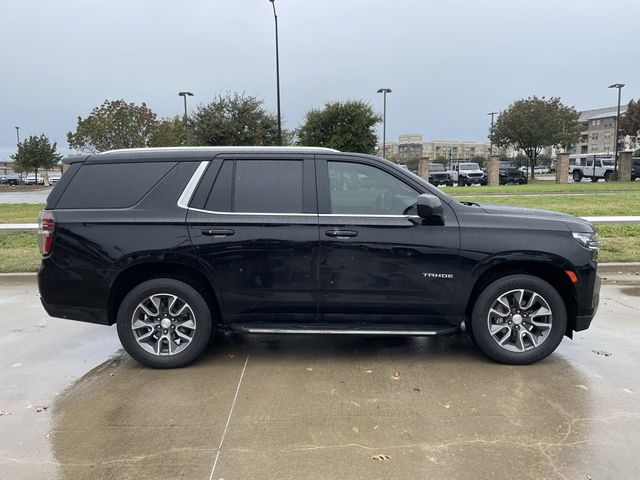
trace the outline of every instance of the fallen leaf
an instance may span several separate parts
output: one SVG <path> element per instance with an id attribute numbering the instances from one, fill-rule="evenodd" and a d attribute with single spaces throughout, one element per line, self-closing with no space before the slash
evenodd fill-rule
<path id="1" fill-rule="evenodd" d="M 450 407 L 450 405 L 449 404 L 445 404 L 444 407 L 445 408 L 449 409 Z"/>
<path id="2" fill-rule="evenodd" d="M 365 373 L 370 374 L 372 373 L 372 370 L 366 370 Z"/>
<path id="3" fill-rule="evenodd" d="M 391 377 L 392 380 L 399 380 L 400 378 L 400 373 L 398 372 L 394 372 L 392 376 Z"/>
<path id="4" fill-rule="evenodd" d="M 390 460 L 390 457 L 388 455 L 384 454 L 378 454 L 380 455 L 375 455 L 371 457 L 371 459 L 379 461 L 386 461 Z"/>
<path id="5" fill-rule="evenodd" d="M 604 356 L 607 357 L 612 356 L 612 353 L 602 350 L 592 350 L 592 352 L 600 356 Z"/>
<path id="6" fill-rule="evenodd" d="M 413 386 L 413 391 L 420 392 L 420 388 L 414 387 Z"/>
<path id="7" fill-rule="evenodd" d="M 37 413 L 39 413 L 47 410 L 48 408 L 48 406 L 35 406 L 36 412 Z"/>
<path id="8" fill-rule="evenodd" d="M 313 368 L 309 367 L 307 367 L 306 370 L 309 371 L 313 371 Z"/>
<path id="9" fill-rule="evenodd" d="M 580 384 L 579 384 L 575 385 L 575 386 L 584 390 L 588 390 L 588 387 L 584 385 Z"/>

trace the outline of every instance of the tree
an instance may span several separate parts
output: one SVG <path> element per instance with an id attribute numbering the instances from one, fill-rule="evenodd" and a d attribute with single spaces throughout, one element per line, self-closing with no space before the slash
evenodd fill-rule
<path id="1" fill-rule="evenodd" d="M 63 156 L 57 153 L 57 145 L 54 141 L 53 145 L 46 136 L 43 134 L 39 136 L 30 136 L 18 145 L 17 152 L 10 157 L 15 161 L 14 170 L 18 172 L 34 172 L 37 181 L 39 169 L 50 169 L 54 168 Z"/>
<path id="2" fill-rule="evenodd" d="M 307 112 L 304 122 L 298 129 L 299 145 L 335 148 L 342 151 L 372 154 L 376 151 L 377 139 L 374 127 L 383 120 L 380 115 L 376 114 L 370 105 L 362 101 L 347 101 L 343 102 L 327 102 L 323 109 L 314 109 Z"/>
<path id="3" fill-rule="evenodd" d="M 71 148 L 92 153 L 96 153 L 113 149 L 145 147 L 149 146 L 151 137 L 158 125 L 155 113 L 147 107 L 145 103 L 138 105 L 121 100 L 110 101 L 106 100 L 96 108 L 84 119 L 78 116 L 76 131 L 67 133 L 68 144 Z"/>
<path id="4" fill-rule="evenodd" d="M 225 145 L 234 146 L 269 145 L 278 145 L 278 124 L 276 116 L 265 110 L 262 101 L 254 97 L 236 93 L 229 93 L 225 96 L 220 95 L 208 105 L 198 106 L 191 118 L 193 136 L 198 144 L 216 146 Z"/>
<path id="5" fill-rule="evenodd" d="M 640 143 L 640 99 L 636 101 L 632 99 L 629 103 L 626 112 L 620 117 L 620 130 L 622 134 L 630 136 L 635 143 Z"/>
<path id="6" fill-rule="evenodd" d="M 527 156 L 532 179 L 537 158 L 545 147 L 561 146 L 566 149 L 580 138 L 582 127 L 578 121 L 579 115 L 575 108 L 563 105 L 558 97 L 552 97 L 547 99 L 534 96 L 526 99 L 519 100 L 510 105 L 507 109 L 499 114 L 490 135 L 494 144 L 503 147 L 513 146 L 514 148 L 523 150 Z"/>
<path id="7" fill-rule="evenodd" d="M 149 140 L 149 146 L 154 147 L 165 147 L 186 145 L 187 144 L 186 140 L 184 120 L 182 116 L 176 116 L 160 120 L 155 130 L 151 134 Z"/>

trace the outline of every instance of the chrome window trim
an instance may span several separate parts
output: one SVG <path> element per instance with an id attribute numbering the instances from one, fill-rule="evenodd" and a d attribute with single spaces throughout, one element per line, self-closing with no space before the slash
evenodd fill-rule
<path id="1" fill-rule="evenodd" d="M 188 210 L 217 215 L 254 216 L 274 216 L 317 217 L 369 218 L 404 218 L 408 219 L 421 218 L 414 215 L 378 215 L 356 214 L 329 214 L 307 213 L 283 213 L 261 212 L 224 212 L 214 211 L 189 207 L 189 204 L 197 186 L 211 161 L 202 161 L 197 168 L 189 181 L 185 187 L 177 202 L 178 207 Z"/>
<path id="2" fill-rule="evenodd" d="M 196 188 L 206 169 L 210 163 L 210 161 L 202 161 L 195 171 L 179 198 L 177 202 L 177 206 L 185 209 L 189 209 L 188 205 L 194 193 Z"/>

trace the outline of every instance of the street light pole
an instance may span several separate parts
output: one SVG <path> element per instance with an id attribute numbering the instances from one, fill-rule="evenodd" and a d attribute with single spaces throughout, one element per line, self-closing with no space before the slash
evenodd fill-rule
<path id="1" fill-rule="evenodd" d="M 617 113 L 615 125 L 615 147 L 614 154 L 614 170 L 617 181 L 618 163 L 618 154 L 619 132 L 620 104 L 621 102 L 621 89 L 626 85 L 621 83 L 617 83 L 609 86 L 608 88 L 618 88 L 618 94 Z"/>
<path id="2" fill-rule="evenodd" d="M 381 88 L 377 90 L 377 94 L 383 93 L 383 150 L 382 157 L 385 158 L 386 154 L 386 100 L 387 94 L 393 91 L 389 88 Z"/>
<path id="3" fill-rule="evenodd" d="M 184 127 L 184 145 L 188 144 L 188 121 L 187 100 L 187 96 L 193 96 L 195 95 L 191 92 L 187 91 L 182 91 L 177 94 L 182 97 L 183 97 L 184 103 L 184 115 L 183 119 Z"/>
<path id="4" fill-rule="evenodd" d="M 271 2 L 273 9 L 275 28 L 275 42 L 276 64 L 276 73 L 277 95 L 277 108 L 278 130 L 278 145 L 282 146 L 282 137 L 281 114 L 280 84 L 279 61 L 279 52 L 278 29 L 278 20 L 275 5 L 275 0 L 268 0 Z"/>
<path id="5" fill-rule="evenodd" d="M 493 130 L 494 122 L 494 115 L 498 114 L 498 112 L 490 112 L 486 115 L 490 115 L 491 117 L 491 122 L 490 141 L 490 149 L 489 156 L 492 156 L 493 152 L 492 150 L 493 146 L 492 141 Z"/>
<path id="6" fill-rule="evenodd" d="M 16 131 L 17 144 L 19 147 L 20 141 L 20 137 L 19 133 L 20 127 L 18 126 L 15 127 Z"/>

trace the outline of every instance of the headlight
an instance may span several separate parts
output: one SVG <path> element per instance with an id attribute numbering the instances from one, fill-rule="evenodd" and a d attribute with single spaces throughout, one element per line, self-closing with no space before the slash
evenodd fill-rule
<path id="1" fill-rule="evenodd" d="M 600 244 L 597 233 L 573 232 L 572 234 L 574 239 L 582 246 L 587 249 L 591 251 L 593 259 L 597 259 Z"/>

